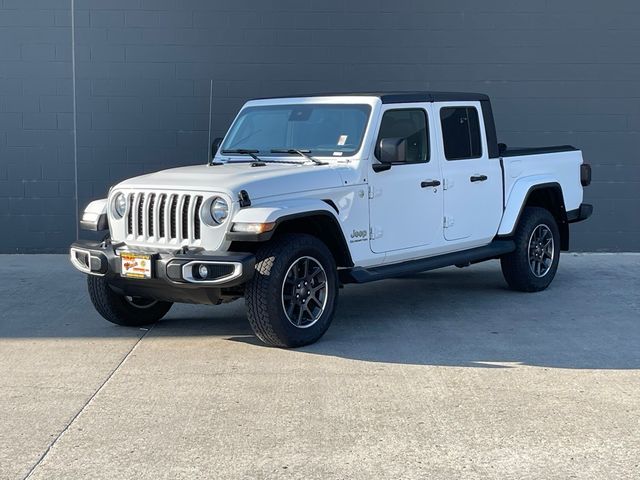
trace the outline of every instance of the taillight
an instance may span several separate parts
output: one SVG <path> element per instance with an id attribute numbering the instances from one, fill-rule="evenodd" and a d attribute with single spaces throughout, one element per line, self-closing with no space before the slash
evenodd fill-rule
<path id="1" fill-rule="evenodd" d="M 592 172 L 590 164 L 583 163 L 580 168 L 580 179 L 582 186 L 586 186 L 590 185 L 592 176 Z"/>

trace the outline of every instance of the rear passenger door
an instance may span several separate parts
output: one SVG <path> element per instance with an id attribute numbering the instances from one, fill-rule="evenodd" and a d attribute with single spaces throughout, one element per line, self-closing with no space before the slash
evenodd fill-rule
<path id="1" fill-rule="evenodd" d="M 441 135 L 440 151 L 443 176 L 444 198 L 444 237 L 447 242 L 465 243 L 465 247 L 488 244 L 496 234 L 502 214 L 502 170 L 498 158 L 489 158 L 480 102 L 448 102 L 435 104 Z"/>

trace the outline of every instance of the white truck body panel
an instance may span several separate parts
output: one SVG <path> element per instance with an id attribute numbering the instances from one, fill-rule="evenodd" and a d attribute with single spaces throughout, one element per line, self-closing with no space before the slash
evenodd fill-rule
<path id="1" fill-rule="evenodd" d="M 215 192 L 223 192 L 235 197 L 241 189 L 250 190 L 252 198 L 258 199 L 286 194 L 293 194 L 342 186 L 343 182 L 340 172 L 340 165 L 336 164 L 310 175 L 308 165 L 301 164 L 297 165 L 273 163 L 259 168 L 253 168 L 249 163 L 227 164 L 212 167 L 204 165 L 183 167 L 157 172 L 126 180 L 120 183 L 116 188 L 174 190 L 209 190 Z"/>
<path id="2" fill-rule="evenodd" d="M 566 211 L 578 209 L 583 200 L 583 190 L 580 181 L 580 166 L 583 162 L 582 153 L 578 150 L 574 151 L 549 153 L 503 158 L 504 174 L 505 209 L 497 235 L 507 235 L 511 234 L 516 225 L 519 213 L 530 189 L 534 186 L 557 183 L 561 188 Z"/>

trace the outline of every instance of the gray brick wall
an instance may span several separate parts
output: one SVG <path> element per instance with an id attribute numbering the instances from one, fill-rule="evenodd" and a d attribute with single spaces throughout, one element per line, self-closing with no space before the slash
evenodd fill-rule
<path id="1" fill-rule="evenodd" d="M 2 0 L 0 12 L 0 252 L 61 250 L 75 235 L 75 201 L 72 138 L 71 55 L 70 2 L 57 0 Z"/>
<path id="2" fill-rule="evenodd" d="M 78 195 L 81 207 L 94 198 L 104 197 L 111 184 L 130 176 L 167 167 L 204 162 L 206 156 L 209 79 L 215 80 L 214 135 L 221 135 L 242 103 L 250 97 L 320 91 L 432 89 L 481 91 L 492 95 L 500 140 L 515 145 L 576 144 L 594 168 L 594 182 L 585 196 L 596 205 L 596 215 L 588 222 L 574 227 L 573 247 L 577 250 L 640 250 L 640 164 L 637 153 L 640 136 L 640 4 L 635 0 L 543 0 L 396 0 L 280 0 L 75 0 Z M 63 251 L 75 236 L 72 61 L 71 56 L 71 0 L 0 0 L 0 252 Z"/>

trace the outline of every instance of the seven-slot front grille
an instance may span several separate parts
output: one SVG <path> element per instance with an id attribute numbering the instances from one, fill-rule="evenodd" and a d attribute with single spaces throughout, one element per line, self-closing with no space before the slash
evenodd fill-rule
<path id="1" fill-rule="evenodd" d="M 137 240 L 157 242 L 161 243 L 174 241 L 178 242 L 187 241 L 191 243 L 201 239 L 201 224 L 199 212 L 203 202 L 203 196 L 189 194 L 161 192 L 135 192 L 128 195 L 128 209 L 126 223 L 128 237 L 133 237 Z"/>

